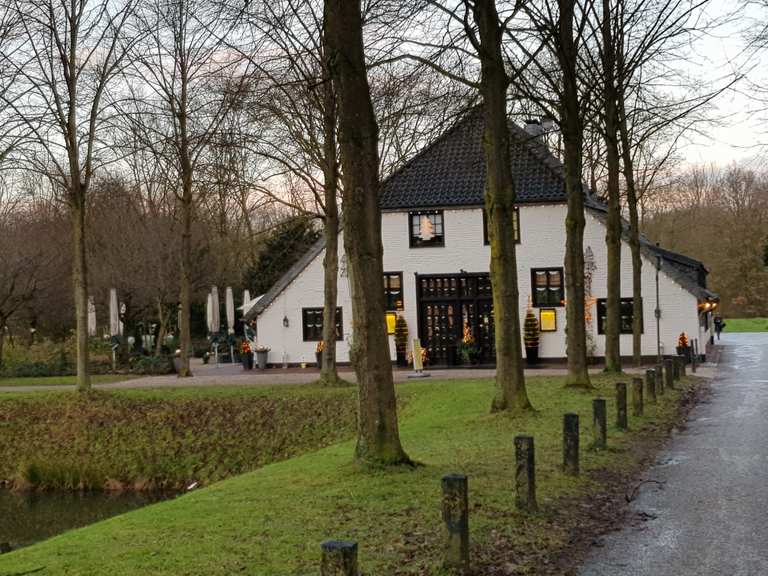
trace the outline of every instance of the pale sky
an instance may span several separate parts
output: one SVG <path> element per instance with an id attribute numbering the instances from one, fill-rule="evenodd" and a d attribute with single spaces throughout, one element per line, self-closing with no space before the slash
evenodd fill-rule
<path id="1" fill-rule="evenodd" d="M 736 20 L 722 26 L 712 34 L 698 42 L 694 48 L 697 54 L 689 64 L 692 73 L 713 83 L 723 82 L 722 78 L 736 70 L 745 72 L 749 70 L 749 78 L 738 84 L 735 88 L 720 96 L 716 102 L 716 114 L 720 119 L 719 125 L 708 129 L 709 137 L 696 135 L 691 137 L 692 142 L 680 150 L 688 162 L 693 164 L 712 163 L 723 165 L 738 161 L 761 164 L 768 149 L 768 112 L 759 111 L 760 104 L 751 96 L 754 92 L 753 82 L 768 86 L 768 70 L 755 58 L 748 62 L 745 52 L 744 29 L 753 21 L 767 18 L 768 14 L 748 9 L 740 9 Z M 735 8 L 734 3 L 718 0 L 713 0 L 708 14 L 717 20 L 728 20 L 728 11 Z M 760 60 L 768 59 L 766 52 Z"/>

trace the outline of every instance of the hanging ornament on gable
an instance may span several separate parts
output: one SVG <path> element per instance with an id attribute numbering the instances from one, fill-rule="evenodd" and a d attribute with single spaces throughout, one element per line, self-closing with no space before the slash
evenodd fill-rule
<path id="1" fill-rule="evenodd" d="M 433 239 L 435 235 L 433 223 L 427 215 L 421 216 L 420 225 L 420 237 L 422 241 L 429 241 Z"/>

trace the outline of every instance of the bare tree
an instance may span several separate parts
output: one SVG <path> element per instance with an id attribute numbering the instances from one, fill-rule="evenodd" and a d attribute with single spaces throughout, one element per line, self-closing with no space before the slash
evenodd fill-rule
<path id="1" fill-rule="evenodd" d="M 231 109 L 241 101 L 248 76 L 248 69 L 239 55 L 228 49 L 224 40 L 233 24 L 214 4 L 195 0 L 144 0 L 139 4 L 136 21 L 137 33 L 142 39 L 130 53 L 131 67 L 125 78 L 132 91 L 131 103 L 127 104 L 124 113 L 134 132 L 140 136 L 141 145 L 151 151 L 155 158 L 169 168 L 168 177 L 173 180 L 181 220 L 180 275 L 180 337 L 181 359 L 180 377 L 191 376 L 189 358 L 191 353 L 190 308 L 192 301 L 192 231 L 196 207 L 196 177 L 210 145 L 219 134 L 221 126 Z"/>
<path id="2" fill-rule="evenodd" d="M 101 134 L 111 119 L 111 109 L 105 98 L 107 87 L 120 71 L 133 38 L 126 30 L 126 24 L 133 11 L 133 0 L 84 0 L 65 2 L 54 0 L 4 0 L 3 6 L 17 17 L 22 30 L 13 43 L 13 48 L 0 56 L 0 65 L 13 73 L 14 83 L 0 95 L 4 104 L 16 113 L 30 135 L 24 150 L 24 159 L 31 168 L 45 174 L 66 199 L 71 219 L 73 260 L 72 274 L 77 335 L 77 383 L 79 391 L 90 389 L 88 358 L 88 280 L 86 256 L 86 214 L 88 193 L 94 174 L 112 156 L 102 144 Z"/>
<path id="3" fill-rule="evenodd" d="M 410 462 L 400 442 L 397 419 L 397 408 L 384 317 L 384 295 L 381 284 L 383 275 L 379 181 L 378 132 L 366 71 L 360 3 L 343 0 L 324 0 L 324 35 L 327 47 L 331 74 L 339 105 L 339 135 L 344 187 L 344 243 L 347 256 L 351 290 L 354 332 L 351 351 L 359 388 L 358 429 L 356 456 L 361 461 L 390 465 Z"/>

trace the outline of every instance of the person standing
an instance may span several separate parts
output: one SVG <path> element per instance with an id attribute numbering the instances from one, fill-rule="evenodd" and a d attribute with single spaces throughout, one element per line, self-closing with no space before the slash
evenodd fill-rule
<path id="1" fill-rule="evenodd" d="M 721 316 L 717 315 L 714 319 L 714 327 L 717 338 L 717 340 L 720 340 L 720 336 L 721 332 L 725 327 L 725 323 L 723 321 Z"/>

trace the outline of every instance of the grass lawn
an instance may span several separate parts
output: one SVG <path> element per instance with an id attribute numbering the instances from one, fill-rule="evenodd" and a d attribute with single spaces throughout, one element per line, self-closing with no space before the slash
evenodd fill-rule
<path id="1" fill-rule="evenodd" d="M 174 499 L 55 537 L 37 545 L 0 556 L 0 575 L 33 573 L 39 575 L 220 575 L 243 574 L 272 576 L 319 574 L 319 542 L 333 537 L 359 541 L 361 572 L 374 575 L 439 575 L 441 546 L 440 479 L 445 473 L 458 472 L 469 474 L 472 556 L 479 575 L 489 563 L 499 561 L 496 550 L 528 550 L 528 556 L 514 557 L 514 571 L 505 574 L 534 574 L 530 556 L 565 547 L 578 526 L 557 504 L 560 498 L 599 493 L 605 470 L 622 473 L 636 466 L 639 437 L 657 435 L 676 417 L 679 392 L 667 391 L 656 406 L 648 405 L 644 418 L 630 417 L 631 432 L 623 433 L 614 428 L 614 378 L 595 377 L 599 390 L 587 393 L 563 389 L 563 378 L 529 378 L 529 393 L 538 412 L 518 419 L 488 413 L 494 388 L 490 380 L 411 382 L 398 386 L 398 394 L 406 400 L 400 417 L 402 441 L 410 456 L 423 464 L 415 469 L 373 470 L 358 467 L 351 462 L 354 443 L 350 440 L 267 466 Z M 514 435 L 524 433 L 535 436 L 540 512 L 531 516 L 514 511 Z M 581 415 L 582 475 L 576 480 L 560 473 L 562 415 L 573 410 Z M 591 437 L 591 399 L 600 394 L 608 398 L 610 449 L 600 452 L 587 450 Z"/>
<path id="2" fill-rule="evenodd" d="M 49 376 L 47 377 L 31 377 L 9 378 L 0 378 L 0 387 L 11 386 L 55 386 L 76 385 L 76 376 Z M 107 374 L 103 375 L 91 375 L 92 383 L 96 384 L 116 382 L 138 378 L 134 375 L 116 374 Z"/>
<path id="3" fill-rule="evenodd" d="M 768 318 L 762 317 L 755 318 L 731 318 L 725 319 L 726 327 L 724 331 L 725 333 L 732 332 L 738 333 L 743 332 L 768 332 Z"/>

